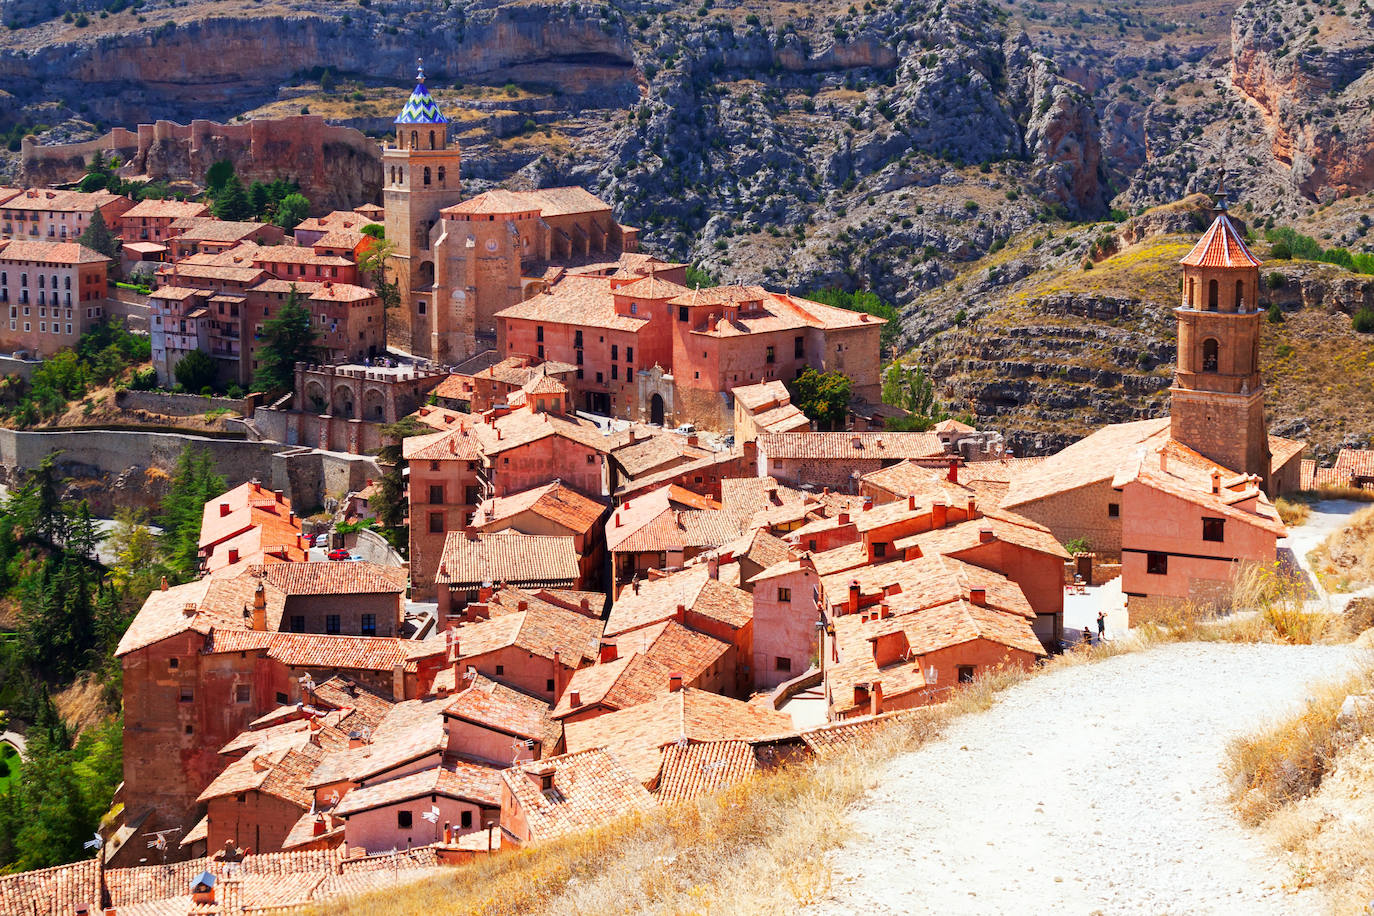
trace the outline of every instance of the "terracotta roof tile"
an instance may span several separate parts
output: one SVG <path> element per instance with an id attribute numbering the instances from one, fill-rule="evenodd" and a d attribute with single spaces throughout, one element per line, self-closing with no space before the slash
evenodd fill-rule
<path id="1" fill-rule="evenodd" d="M 1335 469 L 1353 477 L 1374 478 L 1374 450 L 1342 448 L 1339 452 L 1334 465 Z"/>
<path id="2" fill-rule="evenodd" d="M 542 700 L 477 674 L 467 688 L 458 693 L 444 709 L 444 715 L 470 722 L 520 738 L 538 739 L 545 748 L 550 750 L 556 745 L 560 730 L 558 724 L 552 721 L 549 705 Z"/>
<path id="3" fill-rule="evenodd" d="M 472 526 L 490 530 L 491 526 L 498 525 L 528 511 L 572 532 L 587 534 L 596 526 L 606 509 L 603 504 L 585 496 L 557 481 L 509 496 L 492 498 L 480 505 Z"/>
<path id="4" fill-rule="evenodd" d="M 481 443 L 464 425 L 454 429 L 423 435 L 407 437 L 402 442 L 403 457 L 408 461 L 419 460 L 454 460 L 473 461 L 480 460 L 482 456 Z"/>
<path id="5" fill-rule="evenodd" d="M 757 771 L 757 762 L 752 744 L 744 740 L 729 740 L 682 744 L 671 744 L 663 748 L 660 774 L 655 794 L 661 804 L 691 801 L 748 778 Z"/>
<path id="6" fill-rule="evenodd" d="M 887 729 L 902 726 L 916 719 L 929 717 L 933 711 L 927 706 L 876 715 L 858 716 L 800 733 L 801 739 L 817 757 L 827 757 L 842 751 L 865 744 Z"/>
<path id="7" fill-rule="evenodd" d="M 711 578 L 707 567 L 700 565 L 657 579 L 649 579 L 623 590 L 613 605 L 606 623 L 606 636 L 613 636 L 666 620 L 674 616 L 680 604 L 687 610 L 737 628 L 742 627 L 752 619 L 752 598 L 748 593 Z"/>
<path id="8" fill-rule="evenodd" d="M 962 501 L 975 494 L 972 490 L 957 483 L 951 483 L 947 478 L 947 472 L 935 470 L 910 461 L 904 461 L 863 475 L 860 480 L 861 489 L 865 485 L 878 487 L 897 497 L 917 496 L 927 503 L 932 499 L 944 498 L 947 502 Z"/>
<path id="9" fill-rule="evenodd" d="M 7 241 L 0 241 L 0 260 L 33 262 L 65 265 L 109 262 L 111 259 L 95 251 L 75 242 L 56 242 L 17 240 Z"/>
<path id="10" fill-rule="evenodd" d="M 550 605 L 531 605 L 527 610 L 460 626 L 452 631 L 458 641 L 461 658 L 470 658 L 511 646 L 517 647 L 545 659 L 552 659 L 554 652 L 558 651 L 562 662 L 570 667 L 577 667 L 583 659 L 597 658 L 603 622 L 598 619 Z"/>
<path id="11" fill-rule="evenodd" d="M 565 724 L 565 740 L 570 753 L 605 746 L 641 783 L 650 784 L 659 772 L 662 748 L 672 743 L 752 738 L 792 730 L 791 717 L 767 707 L 746 703 L 694 688 L 684 688 L 648 702 L 579 722 Z"/>
<path id="12" fill-rule="evenodd" d="M 288 596 L 307 595 L 395 594 L 404 592 L 407 582 L 406 570 L 395 567 L 385 567 L 365 561 L 342 562 L 332 561 L 275 564 L 252 568 L 251 574 L 259 577 Z"/>
<path id="13" fill-rule="evenodd" d="M 1207 231 L 1181 261 L 1181 265 L 1203 267 L 1236 267 L 1257 268 L 1263 263 L 1250 252 L 1239 232 L 1226 213 L 1218 214 Z"/>
<path id="14" fill-rule="evenodd" d="M 1054 495 L 1112 479 L 1121 463 L 1131 459 L 1142 446 L 1157 443 L 1168 437 L 1170 425 L 1168 417 L 1109 425 L 1072 444 L 1022 473 L 1015 474 L 1001 506 L 1011 508 Z"/>
<path id="15" fill-rule="evenodd" d="M 553 713 L 556 718 L 593 706 L 601 706 L 611 710 L 621 709 L 647 702 L 669 691 L 670 668 L 658 661 L 636 652 L 620 656 L 615 660 L 582 668 L 574 672 Z M 578 694 L 578 706 L 572 706 L 572 694 Z"/>
<path id="16" fill-rule="evenodd" d="M 709 635 L 695 631 L 672 620 L 668 620 L 619 635 L 616 639 L 618 650 L 622 653 L 638 652 L 661 664 L 671 672 L 683 674 L 685 684 L 690 684 L 715 666 L 732 648 L 730 644 Z M 664 691 L 668 683 L 664 680 Z"/>
<path id="17" fill-rule="evenodd" d="M 803 432 L 769 433 L 760 436 L 758 442 L 759 451 L 770 459 L 873 460 L 884 460 L 939 457 L 947 454 L 938 437 L 932 433 L 900 432 L 879 432 Z"/>
<path id="18" fill-rule="evenodd" d="M 333 813 L 342 817 L 434 794 L 494 807 L 500 804 L 500 770 L 457 759 L 450 764 L 420 771 L 409 775 L 354 789 L 346 794 Z"/>
<path id="19" fill-rule="evenodd" d="M 131 208 L 122 214 L 121 221 L 127 222 L 131 220 L 145 218 L 169 218 L 173 219 L 208 215 L 209 209 L 205 203 L 192 201 L 164 200 L 147 199 L 138 202 Z"/>
<path id="20" fill-rule="evenodd" d="M 614 755 L 601 748 L 591 748 L 537 762 L 514 767 L 502 772 L 502 778 L 529 827 L 530 839 L 535 842 L 552 839 L 573 832 L 609 823 L 623 816 L 651 808 L 655 803 L 652 796 L 637 779 L 626 771 Z M 541 791 L 538 775 L 552 770 L 552 789 Z"/>
<path id="21" fill-rule="evenodd" d="M 580 576 L 579 555 L 572 536 L 529 535 L 510 530 L 487 533 L 451 532 L 447 534 L 435 580 L 436 584 L 474 585 L 486 582 L 513 582 L 532 586 L 567 587 L 575 584 Z"/>
<path id="22" fill-rule="evenodd" d="M 428 697 L 396 703 L 387 713 L 363 746 L 335 751 L 326 755 L 311 777 L 310 786 L 317 787 L 343 781 L 360 782 L 371 779 L 403 765 L 444 751 L 447 741 L 442 713 L 446 700 Z"/>

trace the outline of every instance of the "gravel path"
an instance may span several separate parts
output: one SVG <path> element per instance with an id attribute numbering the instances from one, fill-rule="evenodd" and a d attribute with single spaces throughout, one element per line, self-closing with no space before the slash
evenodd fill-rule
<path id="1" fill-rule="evenodd" d="M 1348 647 L 1183 644 L 1065 669 L 1030 681 L 1003 694 L 991 710 L 954 721 L 940 740 L 893 760 L 883 783 L 852 813 L 861 835 L 835 854 L 832 898 L 812 913 L 1067 914 L 1309 914 L 1323 911 L 1320 897 L 1281 890 L 1286 874 L 1259 838 L 1234 820 L 1219 765 L 1228 738 L 1254 729 L 1302 700 L 1308 685 L 1339 676 L 1351 657 Z"/>

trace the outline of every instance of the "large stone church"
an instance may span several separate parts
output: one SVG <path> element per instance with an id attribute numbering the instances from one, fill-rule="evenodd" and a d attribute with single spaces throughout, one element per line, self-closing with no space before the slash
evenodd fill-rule
<path id="1" fill-rule="evenodd" d="M 496 312 L 520 302 L 542 285 L 542 274 L 550 268 L 617 260 L 621 253 L 638 250 L 638 230 L 618 224 L 609 206 L 582 188 L 570 187 L 523 191 L 493 190 L 464 201 L 461 188 L 461 152 L 451 124 L 427 89 L 422 67 L 414 90 L 396 120 L 396 137 L 383 151 L 385 233 L 395 247 L 391 266 L 403 300 L 400 314 L 390 321 L 390 345 L 442 364 L 457 363 L 495 342 Z"/>

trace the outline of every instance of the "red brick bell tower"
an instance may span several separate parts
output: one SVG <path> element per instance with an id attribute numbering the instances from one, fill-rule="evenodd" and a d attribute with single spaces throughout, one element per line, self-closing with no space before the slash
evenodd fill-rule
<path id="1" fill-rule="evenodd" d="M 1178 324 L 1177 373 L 1171 392 L 1171 437 L 1229 470 L 1260 476 L 1268 490 L 1271 460 L 1264 410 L 1264 389 L 1259 367 L 1259 342 L 1261 319 L 1258 298 L 1260 260 L 1251 253 L 1227 213 L 1225 193 L 1218 192 L 1213 224 L 1181 262 L 1183 269 L 1182 303 L 1176 310 Z"/>

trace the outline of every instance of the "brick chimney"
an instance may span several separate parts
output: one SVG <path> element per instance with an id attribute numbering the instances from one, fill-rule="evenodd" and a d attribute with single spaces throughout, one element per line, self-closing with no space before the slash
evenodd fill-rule
<path id="1" fill-rule="evenodd" d="M 837 520 L 838 525 L 843 526 L 850 524 L 850 514 L 846 511 L 842 511 L 838 513 Z"/>
<path id="2" fill-rule="evenodd" d="M 932 507 L 932 527 L 938 529 L 946 527 L 948 520 L 948 505 L 942 501 L 936 501 Z"/>
<path id="3" fill-rule="evenodd" d="M 618 656 L 618 650 L 617 643 L 613 641 L 602 641 L 600 645 L 599 659 L 601 663 L 607 663 L 617 660 Z"/>
<path id="4" fill-rule="evenodd" d="M 871 683 L 870 693 L 870 714 L 877 715 L 883 711 L 883 694 L 881 681 L 875 681 Z"/>
<path id="5" fill-rule="evenodd" d="M 958 467 L 959 467 L 957 459 L 951 459 L 949 462 L 946 477 L 947 481 L 953 483 L 958 483 Z"/>
<path id="6" fill-rule="evenodd" d="M 254 593 L 252 612 L 252 629 L 259 631 L 266 631 L 266 608 L 265 587 L 260 581 Z"/>
<path id="7" fill-rule="evenodd" d="M 671 672 L 669 678 L 669 688 L 670 692 L 677 692 L 682 690 L 683 684 L 683 675 L 679 672 Z"/>
<path id="8" fill-rule="evenodd" d="M 916 498 L 914 494 L 909 494 L 907 500 L 908 511 L 916 509 Z"/>
<path id="9" fill-rule="evenodd" d="M 483 582 L 479 588 L 479 602 L 489 602 L 493 596 L 494 588 L 490 582 Z"/>
<path id="10" fill-rule="evenodd" d="M 1219 494 L 1221 486 L 1221 473 L 1219 468 L 1213 467 L 1211 470 L 1211 491 L 1214 495 Z"/>
<path id="11" fill-rule="evenodd" d="M 984 608 L 987 604 L 985 587 L 980 586 L 970 587 L 969 600 L 973 604 Z"/>
<path id="12" fill-rule="evenodd" d="M 219 503 L 219 513 L 220 517 L 224 517 L 230 514 L 230 505 L 226 502 Z"/>
<path id="13" fill-rule="evenodd" d="M 392 670 L 392 692 L 394 699 L 398 701 L 406 699 L 405 690 L 405 669 L 404 665 L 395 665 Z"/>
<path id="14" fill-rule="evenodd" d="M 714 555 L 708 558 L 707 563 L 708 574 L 711 579 L 719 579 L 719 557 Z"/>
<path id="15" fill-rule="evenodd" d="M 569 706 L 574 709 L 579 708 L 582 704 L 580 695 L 580 691 L 573 690 L 568 692 Z"/>
<path id="16" fill-rule="evenodd" d="M 679 603 L 676 607 L 673 619 L 680 623 L 684 623 L 686 610 L 685 604 Z"/>
<path id="17" fill-rule="evenodd" d="M 848 605 L 847 609 L 850 614 L 857 613 L 859 609 L 860 591 L 860 586 L 857 580 L 852 580 L 849 585 L 848 590 Z"/>
<path id="18" fill-rule="evenodd" d="M 992 529 L 987 527 L 984 527 L 979 529 L 979 543 L 989 543 L 995 541 L 995 535 Z"/>
<path id="19" fill-rule="evenodd" d="M 228 561 L 230 565 L 236 564 L 239 560 L 240 554 L 238 548 L 230 548 L 228 552 Z"/>
<path id="20" fill-rule="evenodd" d="M 862 510 L 866 512 L 871 510 L 874 504 L 873 497 L 870 495 L 863 498 Z"/>

